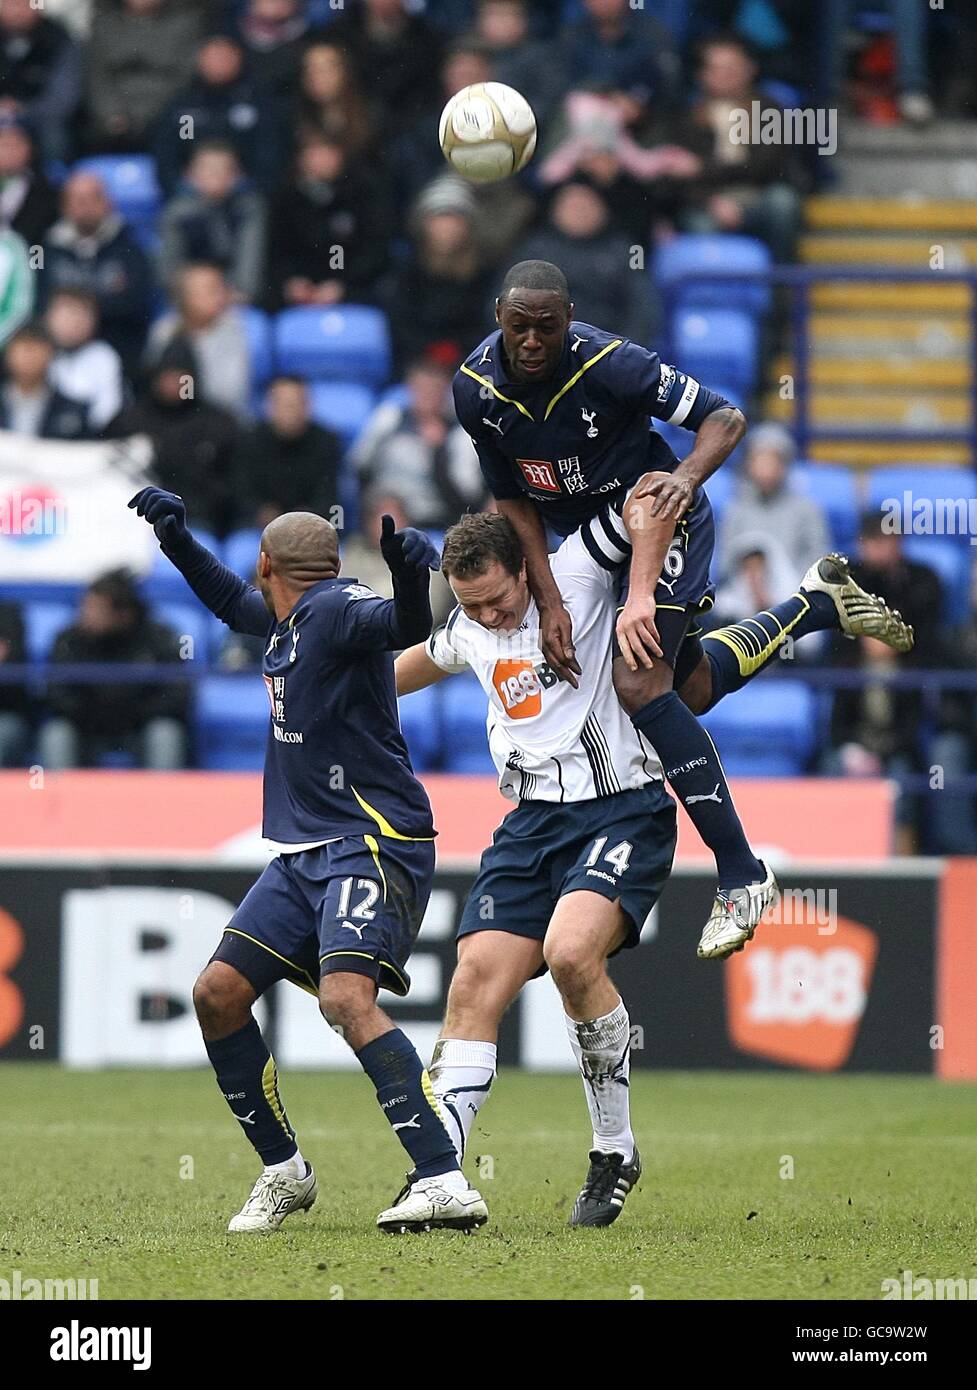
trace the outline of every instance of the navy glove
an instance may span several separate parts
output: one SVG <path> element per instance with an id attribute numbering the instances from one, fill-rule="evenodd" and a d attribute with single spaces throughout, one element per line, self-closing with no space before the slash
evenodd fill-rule
<path id="1" fill-rule="evenodd" d="M 136 510 L 138 516 L 145 518 L 154 528 L 155 533 L 160 543 L 177 541 L 187 535 L 186 518 L 186 506 L 182 498 L 175 494 L 160 488 L 151 486 L 143 489 L 129 501 L 128 507 Z"/>
<path id="2" fill-rule="evenodd" d="M 382 518 L 380 544 L 381 553 L 389 569 L 394 574 L 411 569 L 418 571 L 426 569 L 438 570 L 440 566 L 440 553 L 424 532 L 409 526 L 396 532 L 394 519 L 386 513 Z"/>

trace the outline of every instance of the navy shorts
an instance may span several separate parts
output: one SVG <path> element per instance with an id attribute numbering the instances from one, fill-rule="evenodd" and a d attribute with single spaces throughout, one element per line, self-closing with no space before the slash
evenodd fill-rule
<path id="1" fill-rule="evenodd" d="M 406 968 L 430 895 L 436 854 L 432 841 L 401 841 L 384 837 L 345 837 L 314 849 L 278 856 L 268 864 L 233 916 L 212 959 L 228 963 L 245 976 L 259 995 L 279 979 L 287 979 L 316 994 L 321 975 L 337 971 L 368 975 L 380 987 L 405 996 L 411 984 Z"/>
<path id="2" fill-rule="evenodd" d="M 699 488 L 693 506 L 678 523 L 654 595 L 657 611 L 661 616 L 657 622 L 665 662 L 674 669 L 680 648 L 687 636 L 698 636 L 698 616 L 713 607 L 715 590 L 709 578 L 715 543 L 715 529 L 712 509 L 704 489 Z M 630 569 L 622 568 L 618 596 L 619 608 L 626 602 L 630 584 Z"/>
<path id="3" fill-rule="evenodd" d="M 631 921 L 624 947 L 636 946 L 644 922 L 659 897 L 670 872 L 676 845 L 676 806 L 659 782 L 619 793 L 575 803 L 524 801 L 508 814 L 494 834 L 492 845 L 484 852 L 457 931 L 458 938 L 482 930 L 500 930 L 542 941 L 559 898 L 575 890 L 591 890 L 621 904 Z"/>

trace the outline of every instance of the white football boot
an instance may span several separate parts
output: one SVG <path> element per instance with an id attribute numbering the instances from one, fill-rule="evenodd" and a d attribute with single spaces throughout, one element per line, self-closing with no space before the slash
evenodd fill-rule
<path id="1" fill-rule="evenodd" d="M 229 1232 L 270 1233 L 278 1230 L 288 1215 L 311 1208 L 317 1197 L 317 1178 L 310 1164 L 303 1178 L 290 1177 L 280 1172 L 263 1170 L 256 1181 L 249 1197 L 240 1212 L 232 1217 L 227 1228 Z"/>
<path id="2" fill-rule="evenodd" d="M 766 876 L 762 881 L 731 889 L 717 891 L 710 916 L 703 930 L 696 953 L 700 959 L 723 958 L 743 948 L 752 937 L 765 911 L 778 901 L 780 894 L 776 880 L 770 868 L 766 866 Z"/>
<path id="3" fill-rule="evenodd" d="M 850 638 L 866 635 L 877 639 L 899 652 L 908 652 L 914 646 L 914 631 L 897 610 L 891 610 L 879 596 L 870 594 L 859 586 L 851 577 L 847 556 L 832 552 L 814 563 L 805 574 L 799 586 L 802 591 L 819 591 L 828 595 L 834 602 L 843 632 Z"/>
<path id="4" fill-rule="evenodd" d="M 469 1185 L 460 1171 L 426 1178 L 410 1179 L 392 1207 L 380 1213 L 377 1219 L 377 1228 L 392 1234 L 419 1233 L 437 1229 L 455 1229 L 468 1232 L 484 1224 L 488 1218 L 487 1207 L 479 1192 Z"/>

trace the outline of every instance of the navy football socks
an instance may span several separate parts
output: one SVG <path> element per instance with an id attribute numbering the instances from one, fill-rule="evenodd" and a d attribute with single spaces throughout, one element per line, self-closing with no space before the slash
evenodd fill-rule
<path id="1" fill-rule="evenodd" d="M 256 1021 L 253 1017 L 242 1029 L 221 1041 L 204 1041 L 218 1084 L 242 1130 L 266 1166 L 284 1162 L 297 1153 L 297 1142 L 279 1096 L 277 1066 L 264 1041 Z"/>
<path id="2" fill-rule="evenodd" d="M 400 1029 L 394 1028 L 366 1045 L 356 1055 L 375 1087 L 380 1106 L 409 1156 L 418 1177 L 430 1177 L 457 1170 L 459 1166 L 454 1145 L 442 1120 L 430 1079 L 413 1045 Z"/>
<path id="3" fill-rule="evenodd" d="M 764 669 L 779 653 L 786 639 L 796 640 L 811 633 L 840 627 L 834 601 L 826 594 L 816 591 L 811 593 L 798 592 L 783 602 L 740 622 L 703 634 L 701 641 L 712 670 L 712 695 L 709 710 L 726 695 L 740 689 Z"/>
<path id="4" fill-rule="evenodd" d="M 732 888 L 763 880 L 765 869 L 752 853 L 741 824 L 715 747 L 708 733 L 674 691 L 667 691 L 631 715 L 632 722 L 658 752 L 663 761 L 665 775 L 693 822 L 702 840 L 715 856 L 720 888 Z"/>

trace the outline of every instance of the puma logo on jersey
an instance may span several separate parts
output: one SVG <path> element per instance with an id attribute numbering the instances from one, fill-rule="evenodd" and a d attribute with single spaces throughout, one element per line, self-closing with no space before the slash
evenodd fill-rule
<path id="1" fill-rule="evenodd" d="M 573 334 L 574 340 L 571 345 L 570 352 L 576 352 L 582 344 L 590 340 L 577 334 Z"/>
<path id="2" fill-rule="evenodd" d="M 491 360 L 491 346 L 484 346 L 482 353 L 477 365 L 480 366 Z"/>
<path id="3" fill-rule="evenodd" d="M 684 800 L 685 805 L 689 805 L 701 802 L 715 802 L 718 804 L 722 804 L 722 798 L 718 795 L 721 784 L 717 783 L 712 793 L 708 794 L 687 795 Z"/>
<path id="4" fill-rule="evenodd" d="M 670 595 L 674 597 L 674 587 L 677 582 L 677 577 L 670 581 L 660 577 L 658 582 L 661 586 L 666 588 Z"/>
<path id="5" fill-rule="evenodd" d="M 502 422 L 493 421 L 487 417 L 482 417 L 482 423 L 483 423 L 492 428 L 497 430 L 500 434 L 504 433 Z"/>

